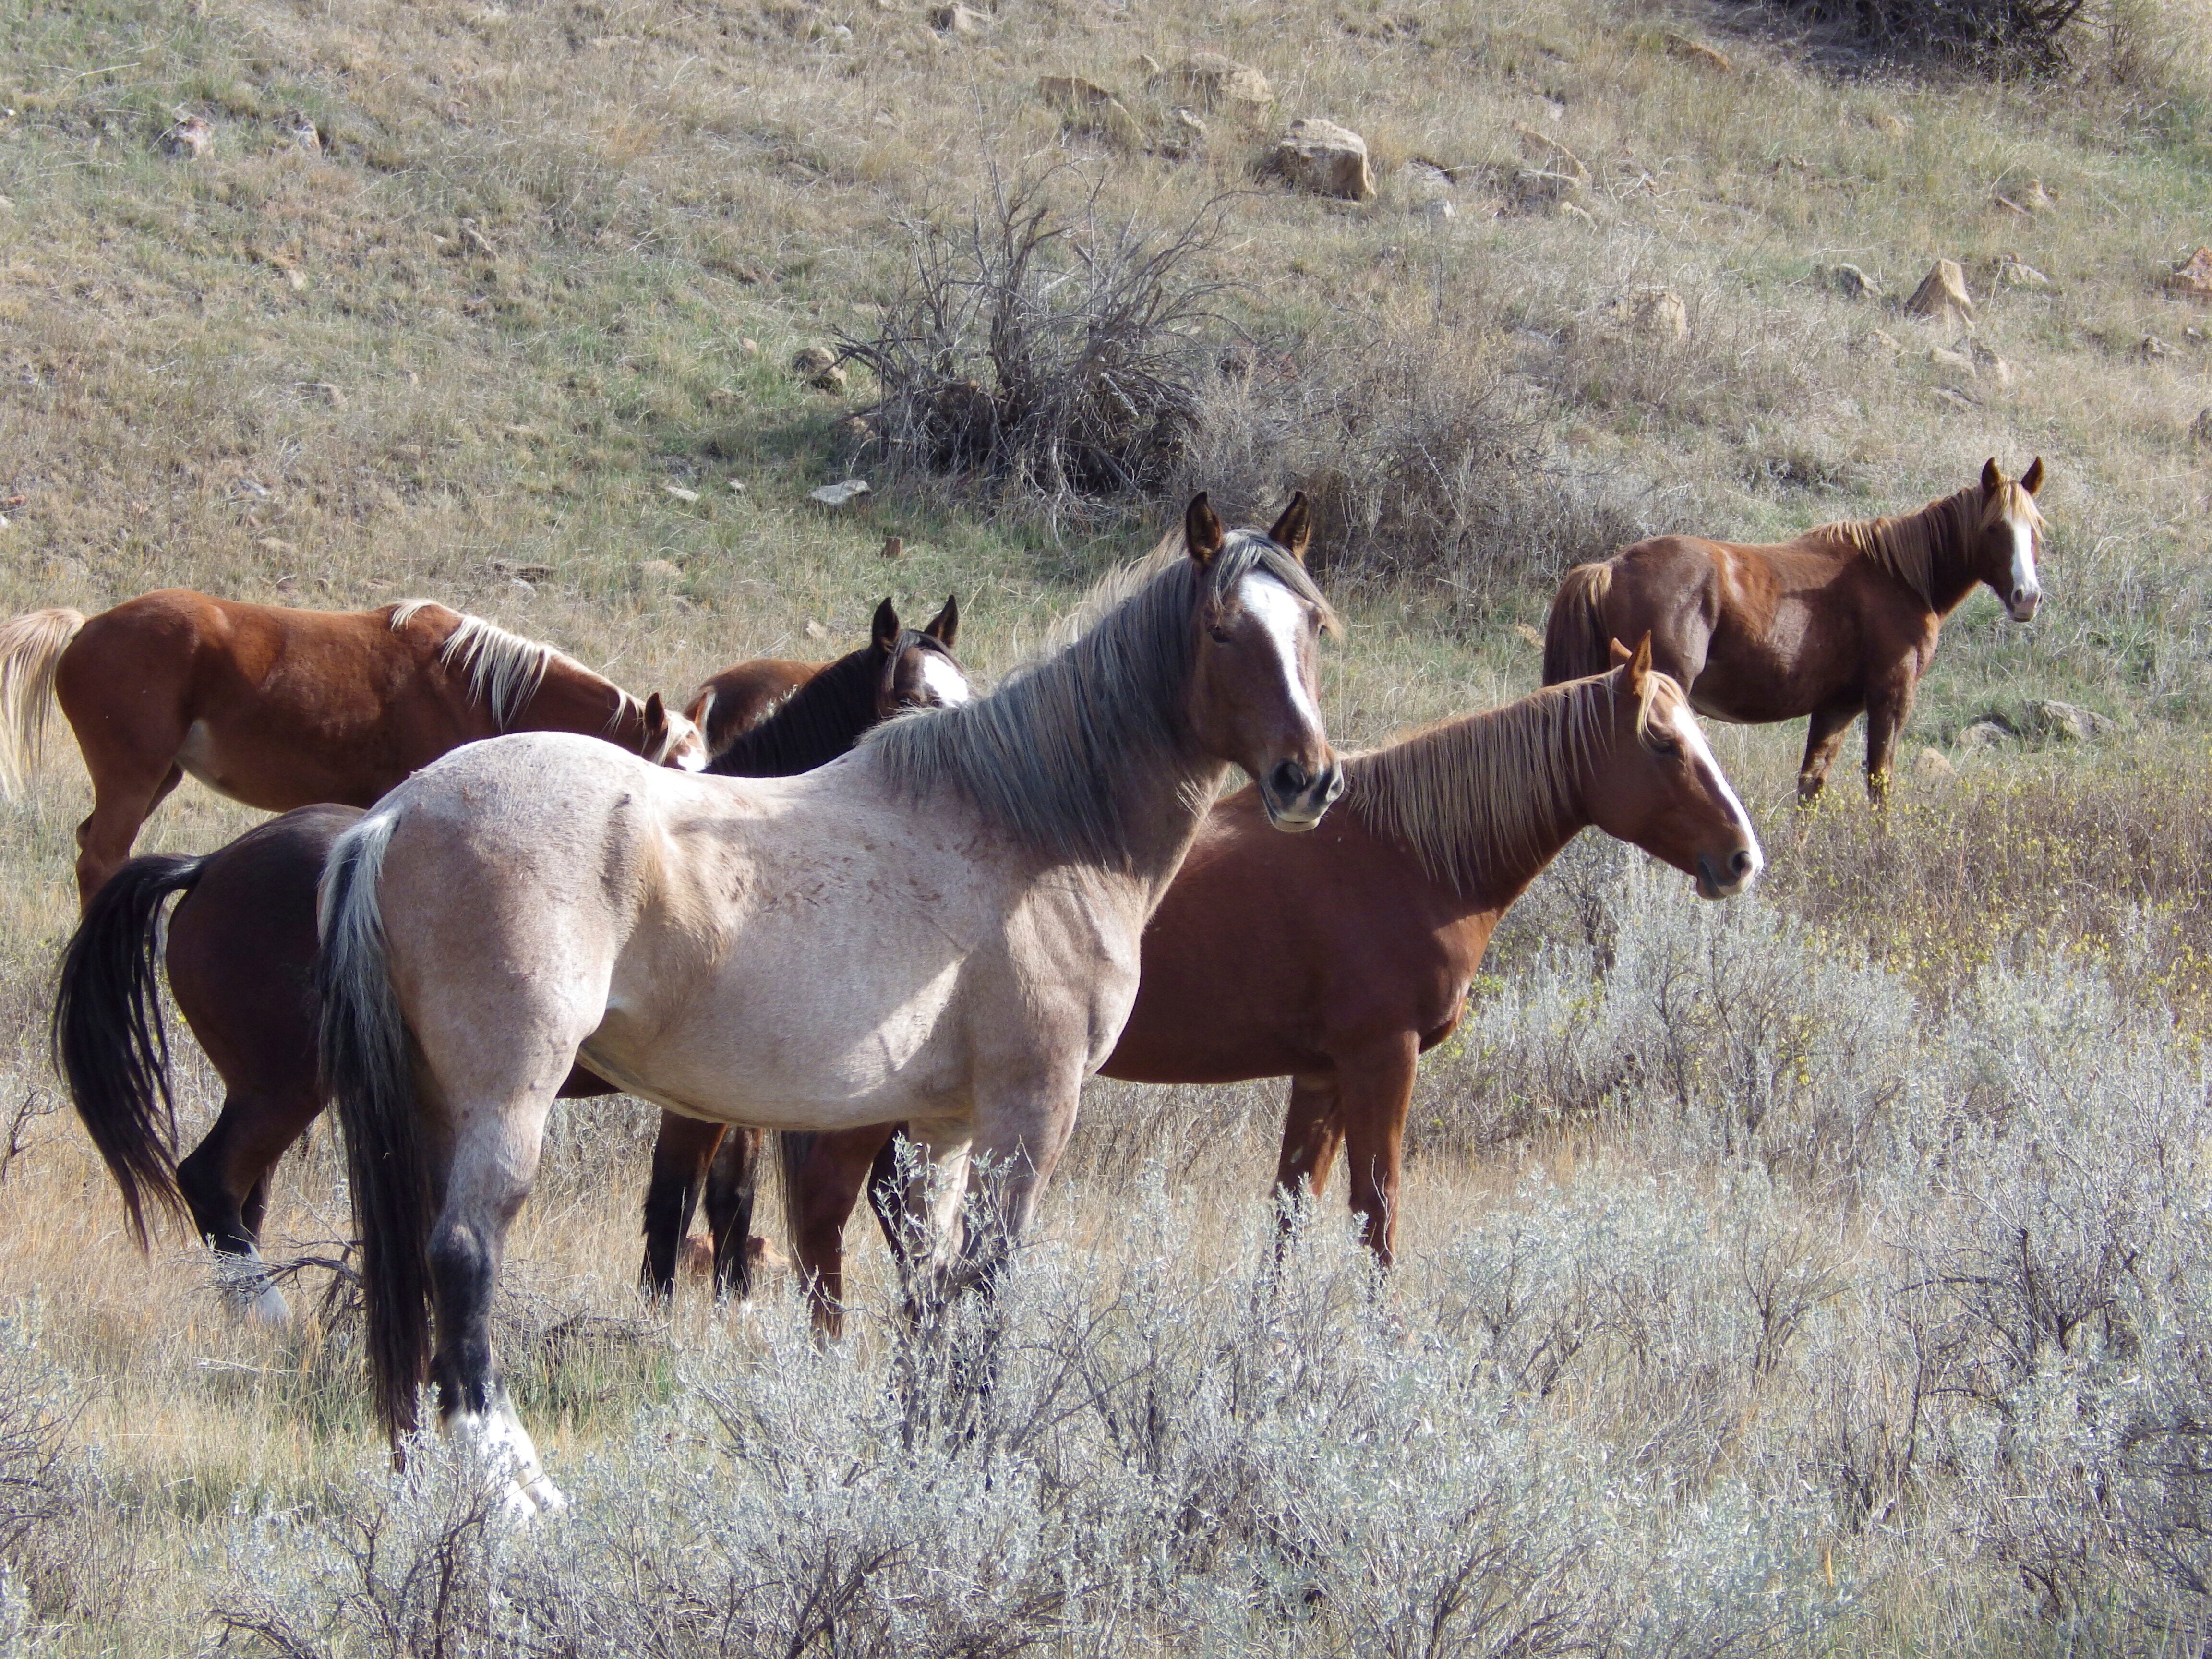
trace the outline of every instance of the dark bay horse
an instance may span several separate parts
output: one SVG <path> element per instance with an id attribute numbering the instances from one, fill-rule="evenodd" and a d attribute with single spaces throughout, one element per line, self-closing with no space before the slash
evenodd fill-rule
<path id="1" fill-rule="evenodd" d="M 1492 933 L 1504 911 L 1581 829 L 1594 824 L 1692 875 L 1700 895 L 1717 899 L 1745 890 L 1763 866 L 1753 826 L 1705 743 L 1678 684 L 1652 670 L 1649 641 L 1606 673 L 1540 691 L 1501 708 L 1443 722 L 1382 749 L 1346 757 L 1345 800 L 1314 835 L 1291 839 L 1268 834 L 1251 789 L 1216 805 L 1142 940 L 1142 975 L 1134 1010 L 1101 1075 L 1143 1083 L 1212 1084 L 1288 1075 L 1292 1082 L 1276 1184 L 1283 1194 L 1322 1190 L 1341 1149 L 1347 1166 L 1349 1200 L 1368 1243 L 1385 1263 L 1394 1255 L 1403 1130 L 1419 1055 L 1454 1031 Z M 841 1317 L 842 1228 L 865 1183 L 896 1253 L 906 1237 L 883 1197 L 898 1164 L 887 1127 L 783 1139 L 794 1265 L 812 1285 L 817 1324 L 834 1332 Z"/>
<path id="2" fill-rule="evenodd" d="M 1979 583 L 1992 588 L 2016 622 L 2033 619 L 2041 595 L 2037 564 L 2043 520 L 2034 500 L 2045 475 L 2040 457 L 2014 482 L 1989 459 L 1977 484 L 1900 517 L 1823 525 L 1784 544 L 1741 545 L 1668 536 L 1636 544 L 1606 562 L 1576 567 L 1563 581 L 1550 611 L 1543 659 L 1546 684 L 1578 678 L 1603 667 L 1609 642 L 1651 635 L 1655 665 L 1688 688 L 1694 708 L 1711 718 L 1743 724 L 1811 718 L 1797 787 L 1801 801 L 1816 797 L 1848 728 L 1863 709 L 1867 717 L 1867 783 L 1876 802 L 1885 796 L 1895 743 L 1909 716 L 1919 679 L 1933 660 L 1942 622 Z"/>
<path id="3" fill-rule="evenodd" d="M 764 657 L 738 664 L 710 678 L 696 690 L 684 712 L 702 730 L 709 752 L 720 756 L 733 740 L 829 665 Z M 956 595 L 920 631 L 951 648 L 957 635 L 958 611 Z M 921 707 L 960 700 L 950 695 L 932 698 L 918 683 L 896 688 L 906 698 L 902 706 Z M 918 676 L 928 672 L 931 659 L 919 657 L 907 660 L 907 670 Z"/>
<path id="4" fill-rule="evenodd" d="M 64 955 L 53 1016 L 54 1054 L 76 1109 L 118 1184 L 133 1230 L 143 1239 L 149 1203 L 186 1217 L 197 1234 L 240 1267 L 230 1275 L 264 1319 L 286 1318 L 282 1298 L 252 1273 L 271 1170 L 324 1108 L 313 1048 L 319 1007 L 313 991 L 316 885 L 331 844 L 363 815 L 353 806 L 320 805 L 294 810 L 202 858 L 150 855 L 128 860 L 99 891 Z M 728 775 L 766 775 L 781 767 L 800 771 L 835 757 L 891 712 L 963 698 L 967 684 L 949 650 L 957 620 L 950 605 L 923 631 L 901 629 L 889 599 L 878 610 L 869 645 L 828 665 L 751 732 L 741 733 L 708 769 Z M 172 995 L 226 1087 L 222 1113 L 198 1148 L 178 1162 L 157 969 L 165 954 Z M 665 1115 L 649 1212 L 673 1229 L 665 1270 L 647 1275 L 665 1292 L 704 1166 L 724 1138 L 724 1126 Z M 708 1208 L 715 1235 L 718 1284 L 745 1292 L 748 1264 L 744 1251 L 759 1136 L 739 1132 L 721 1165 Z M 612 1087 L 579 1066 L 560 1090 L 565 1098 L 614 1092 Z M 161 920 L 168 899 L 181 892 L 165 933 Z"/>
<path id="5" fill-rule="evenodd" d="M 556 733 L 511 736 L 465 747 L 408 780 L 332 847 L 320 896 L 321 1062 L 344 1125 L 376 1402 L 396 1436 L 412 1426 L 419 1389 L 434 1382 L 445 1427 L 513 1463 L 510 1503 L 526 1512 L 561 1502 L 498 1379 L 489 1319 L 507 1232 L 532 1182 L 546 1111 L 572 1062 L 684 1115 L 790 1130 L 907 1121 L 927 1161 L 906 1194 L 908 1215 L 933 1231 L 927 1274 L 941 1292 L 995 1278 L 1073 1130 L 1083 1079 L 1105 1060 L 1135 998 L 1140 938 L 1231 764 L 1258 779 L 1258 806 L 1278 830 L 1312 830 L 1343 785 L 1319 717 L 1313 659 L 1328 609 L 1293 552 L 1307 540 L 1303 497 L 1267 532 L 1227 531 L 1203 496 L 1076 643 L 962 706 L 885 724 L 844 758 L 793 779 L 708 780 L 647 768 L 606 746 Z M 963 1227 L 963 1197 L 984 1213 Z"/>
<path id="6" fill-rule="evenodd" d="M 331 613 L 235 603 L 185 590 L 163 590 L 135 598 L 88 619 L 65 608 L 28 611 L 0 625 L 0 777 L 12 787 L 40 757 L 50 703 L 57 701 L 74 731 L 95 793 L 93 811 L 79 827 L 76 873 L 83 903 L 128 856 L 142 824 L 187 773 L 226 797 L 272 812 L 326 802 L 368 806 L 413 771 L 460 744 L 510 731 L 557 730 L 599 736 L 649 761 L 696 770 L 708 757 L 695 726 L 653 697 L 644 702 L 554 649 L 425 599 L 361 612 Z"/>

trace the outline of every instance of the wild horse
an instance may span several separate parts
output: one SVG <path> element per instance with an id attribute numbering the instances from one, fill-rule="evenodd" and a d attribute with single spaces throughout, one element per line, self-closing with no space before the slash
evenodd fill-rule
<path id="1" fill-rule="evenodd" d="M 2045 476 L 2040 457 L 2014 482 L 1989 459 L 1978 483 L 1902 517 L 1822 525 L 1784 544 L 1741 545 L 1670 535 L 1636 544 L 1606 562 L 1576 567 L 1565 579 L 1550 611 L 1543 658 L 1547 685 L 1600 671 L 1609 643 L 1651 635 L 1655 666 L 1685 685 L 1698 712 L 1727 722 L 1760 723 L 1811 717 L 1797 787 L 1801 801 L 1817 796 L 1849 726 L 1863 709 L 1868 720 L 1866 765 L 1869 795 L 1880 802 L 1887 789 L 1895 743 L 1909 716 L 1918 682 L 1934 659 L 1942 622 L 1978 583 L 1989 585 L 2019 623 L 2034 617 L 2041 593 L 2037 566 L 2043 520 L 2034 500 Z"/>

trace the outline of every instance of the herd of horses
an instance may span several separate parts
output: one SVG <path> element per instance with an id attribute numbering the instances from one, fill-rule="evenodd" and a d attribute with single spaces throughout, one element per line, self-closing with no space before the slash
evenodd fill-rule
<path id="1" fill-rule="evenodd" d="M 398 1436 L 432 1385 L 444 1426 L 511 1460 L 511 1502 L 526 1512 L 562 1501 L 500 1385 L 488 1320 L 507 1232 L 530 1189 L 554 1100 L 622 1091 L 663 1108 L 645 1206 L 644 1285 L 665 1297 L 696 1210 L 705 1203 L 720 1291 L 750 1290 L 752 1203 L 769 1132 L 778 1133 L 793 1257 L 825 1334 L 838 1329 L 844 1226 L 865 1192 L 915 1293 L 988 1282 L 1030 1220 L 1093 1073 L 1158 1084 L 1291 1079 L 1278 1186 L 1320 1192 L 1340 1157 L 1366 1242 L 1386 1263 L 1394 1251 L 1403 1131 L 1419 1056 L 1452 1031 L 1498 920 L 1571 837 L 1592 824 L 1685 872 L 1708 899 L 1743 892 L 1763 867 L 1757 835 L 1696 721 L 1811 720 L 1799 793 L 1815 794 L 1853 717 L 1868 714 L 1867 786 L 1875 799 L 1944 617 L 1980 584 L 2024 622 L 2039 604 L 2040 459 L 2015 481 L 1990 461 L 1977 483 L 1905 517 L 1826 526 L 1777 547 L 1662 537 L 1568 574 L 1550 611 L 1541 690 L 1346 757 L 1331 748 L 1319 713 L 1315 655 L 1333 615 L 1305 568 L 1310 515 L 1299 495 L 1267 531 L 1226 527 L 1201 494 L 1159 545 L 1095 589 L 1068 644 L 975 696 L 956 653 L 957 605 L 910 629 L 885 600 L 864 647 L 827 665 L 763 659 L 718 673 L 678 712 L 631 695 L 558 652 L 426 600 L 335 615 L 155 592 L 93 617 L 47 609 L 0 624 L 0 778 L 21 781 L 58 703 L 91 772 L 95 804 L 77 833 L 82 920 L 64 953 L 52 1013 L 56 1062 L 143 1243 L 154 1211 L 177 1214 L 216 1251 L 245 1305 L 270 1321 L 288 1311 L 255 1262 L 274 1168 L 328 1103 L 343 1122 L 376 1405 Z M 130 856 L 139 828 L 185 774 L 276 817 L 204 857 Z M 216 1124 L 180 1158 L 160 990 L 168 991 L 225 1086 Z"/>

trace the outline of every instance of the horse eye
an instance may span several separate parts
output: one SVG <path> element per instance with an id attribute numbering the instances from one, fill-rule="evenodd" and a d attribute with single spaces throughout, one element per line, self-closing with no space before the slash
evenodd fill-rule
<path id="1" fill-rule="evenodd" d="M 1681 744 L 1674 738 L 1655 738 L 1651 744 L 1652 752 L 1662 758 L 1671 759 L 1679 759 L 1683 752 Z"/>
<path id="2" fill-rule="evenodd" d="M 1209 629 L 1210 636 L 1216 644 L 1227 645 L 1233 643 L 1232 635 L 1226 629 L 1217 626 Z"/>

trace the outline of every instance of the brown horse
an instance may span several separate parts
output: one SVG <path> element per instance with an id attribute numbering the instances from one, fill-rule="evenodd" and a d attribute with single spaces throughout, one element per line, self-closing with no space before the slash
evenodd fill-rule
<path id="1" fill-rule="evenodd" d="M 132 599 L 90 618 L 63 608 L 26 612 L 0 626 L 0 779 L 13 786 L 40 757 L 50 702 L 58 702 L 73 728 L 94 788 L 94 808 L 77 830 L 79 896 L 84 903 L 130 853 L 141 825 L 186 774 L 241 804 L 276 812 L 323 802 L 368 806 L 419 768 L 461 744 L 507 732 L 555 730 L 599 736 L 650 761 L 696 770 L 708 754 L 693 723 L 663 708 L 658 694 L 643 702 L 557 651 L 426 599 L 362 612 L 327 613 L 235 603 L 185 590 L 162 590 Z"/>
<path id="2" fill-rule="evenodd" d="M 1655 665 L 1688 688 L 1695 708 L 1711 718 L 1746 724 L 1811 717 L 1797 787 L 1801 801 L 1816 797 L 1848 728 L 1863 709 L 1868 717 L 1866 774 L 1870 797 L 1883 799 L 1896 740 L 1909 716 L 1918 681 L 1933 659 L 1942 620 L 1980 583 L 1990 586 L 2019 623 L 2033 618 L 2041 592 L 2036 568 L 2043 520 L 2033 499 L 2045 477 L 2039 457 L 2016 482 L 1990 459 L 1978 483 L 1902 517 L 1823 525 L 1784 544 L 1748 546 L 1681 537 L 1656 538 L 1568 573 L 1550 610 L 1543 672 L 1547 685 L 1594 672 L 1604 664 L 1608 642 L 1651 635 Z"/>
<path id="3" fill-rule="evenodd" d="M 717 756 L 829 665 L 763 657 L 726 668 L 701 684 L 685 708 L 684 714 L 700 728 L 709 752 Z M 931 659 L 924 653 L 898 655 L 896 672 L 916 676 L 913 683 L 892 687 L 897 707 L 940 706 L 961 698 L 929 695 L 919 682 Z M 957 634 L 958 614 L 956 595 L 919 631 L 951 648 Z"/>
<path id="4" fill-rule="evenodd" d="M 153 854 L 128 860 L 97 892 L 64 957 L 53 1015 L 54 1054 L 77 1111 L 118 1182 L 133 1228 L 143 1237 L 147 1202 L 188 1217 L 197 1234 L 236 1265 L 232 1279 L 264 1318 L 283 1319 L 283 1301 L 252 1272 L 270 1170 L 323 1109 L 313 1045 L 319 1006 L 313 992 L 316 885 L 330 845 L 362 817 L 357 807 L 323 805 L 295 810 L 198 859 Z M 716 758 L 713 773 L 763 776 L 775 764 L 802 771 L 834 757 L 892 711 L 959 698 L 967 688 L 949 649 L 957 616 L 949 603 L 926 633 L 902 629 L 886 599 L 868 646 L 815 672 L 807 684 Z M 226 1087 L 222 1113 L 198 1148 L 179 1162 L 156 968 L 164 953 L 173 996 Z M 708 1207 L 716 1242 L 718 1285 L 744 1291 L 757 1131 L 732 1135 Z M 725 1127 L 665 1115 L 655 1164 L 656 1191 L 668 1187 L 664 1170 L 691 1173 L 665 1200 L 682 1206 L 665 1219 L 678 1240 L 690 1221 L 699 1171 L 714 1156 Z M 611 1093 L 612 1087 L 579 1066 L 560 1090 L 565 1098 Z M 665 1267 L 647 1275 L 664 1293 L 674 1273 L 674 1242 Z M 183 897 L 161 927 L 168 898 Z"/>
<path id="5" fill-rule="evenodd" d="M 1419 1054 L 1450 1035 L 1498 918 L 1578 830 L 1592 823 L 1692 875 L 1702 896 L 1717 899 L 1747 889 L 1763 866 L 1753 828 L 1703 738 L 1679 684 L 1652 669 L 1648 640 L 1607 673 L 1538 692 L 1505 708 L 1443 723 L 1385 748 L 1346 758 L 1344 803 L 1310 836 L 1272 835 L 1249 787 L 1216 805 L 1143 939 L 1138 1001 L 1101 1075 L 1143 1083 L 1212 1084 L 1287 1075 L 1293 1080 L 1276 1183 L 1282 1193 L 1322 1189 L 1341 1148 L 1348 1164 L 1350 1203 L 1371 1247 L 1386 1264 L 1394 1254 L 1403 1129 Z M 794 1264 L 814 1287 L 817 1323 L 834 1331 L 840 1319 L 842 1228 L 865 1183 L 896 1251 L 906 1239 L 894 1218 L 896 1159 L 887 1127 L 783 1137 Z"/>

